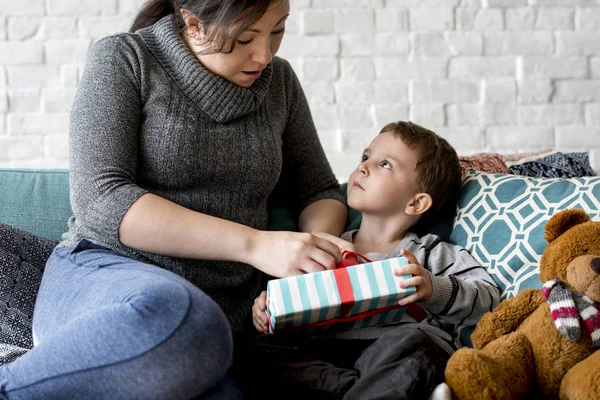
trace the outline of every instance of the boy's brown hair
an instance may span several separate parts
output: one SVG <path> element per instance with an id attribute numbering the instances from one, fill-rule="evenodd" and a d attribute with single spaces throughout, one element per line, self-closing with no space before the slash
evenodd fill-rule
<path id="1" fill-rule="evenodd" d="M 457 203 L 461 184 L 461 178 L 462 174 L 458 156 L 454 148 L 443 138 L 432 131 L 411 122 L 400 121 L 386 124 L 379 133 L 390 132 L 396 137 L 402 140 L 405 145 L 416 153 L 418 162 L 415 167 L 417 182 L 421 191 L 429 194 L 432 199 L 432 206 L 421 218 L 427 220 L 437 216 L 443 218 L 453 214 Z"/>

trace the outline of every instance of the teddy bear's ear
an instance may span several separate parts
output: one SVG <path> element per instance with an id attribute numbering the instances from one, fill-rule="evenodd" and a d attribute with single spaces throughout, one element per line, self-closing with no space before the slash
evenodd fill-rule
<path id="1" fill-rule="evenodd" d="M 545 226 L 545 238 L 548 243 L 550 243 L 565 232 L 574 226 L 590 221 L 589 215 L 584 211 L 580 209 L 566 209 L 552 216 Z"/>

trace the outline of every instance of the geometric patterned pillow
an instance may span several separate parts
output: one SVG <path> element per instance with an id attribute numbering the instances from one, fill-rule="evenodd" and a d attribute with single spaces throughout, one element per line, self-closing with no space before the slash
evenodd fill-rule
<path id="1" fill-rule="evenodd" d="M 465 248 L 479 261 L 500 287 L 502 299 L 514 297 L 519 291 L 529 288 L 541 288 L 542 284 L 539 279 L 539 262 L 547 243 L 544 238 L 544 226 L 551 216 L 561 210 L 569 208 L 579 208 L 585 210 L 593 220 L 600 220 L 600 177 L 588 177 L 564 179 L 534 178 L 504 174 L 490 174 L 473 171 L 469 171 L 464 180 L 460 195 L 457 213 L 450 238 L 451 242 Z"/>
<path id="2" fill-rule="evenodd" d="M 17 356 L 33 347 L 33 343 L 31 330 L 34 305 L 46 261 L 57 243 L 37 236 L 0 222 L 0 364 L 11 361 Z"/>

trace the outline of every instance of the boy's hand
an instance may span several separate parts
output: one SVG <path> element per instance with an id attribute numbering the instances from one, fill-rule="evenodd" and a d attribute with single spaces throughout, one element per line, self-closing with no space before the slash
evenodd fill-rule
<path id="1" fill-rule="evenodd" d="M 403 266 L 395 270 L 394 273 L 397 277 L 406 274 L 410 274 L 414 275 L 410 279 L 400 282 L 399 287 L 404 288 L 414 286 L 416 290 L 413 294 L 400 300 L 399 303 L 402 306 L 419 301 L 428 301 L 432 293 L 432 285 L 429 272 L 420 264 L 412 253 L 403 249 L 400 254 L 407 259 L 408 265 Z"/>
<path id="2" fill-rule="evenodd" d="M 267 292 L 263 290 L 260 295 L 255 299 L 252 309 L 253 324 L 259 332 L 264 333 L 268 333 L 268 320 L 267 316 L 265 312 L 266 308 L 266 302 Z"/>
<path id="3" fill-rule="evenodd" d="M 356 252 L 356 248 L 355 247 L 352 243 L 335 236 L 328 233 L 322 232 L 315 232 L 314 235 L 327 240 L 331 242 L 341 249 L 339 250 L 345 250 L 351 252 Z"/>

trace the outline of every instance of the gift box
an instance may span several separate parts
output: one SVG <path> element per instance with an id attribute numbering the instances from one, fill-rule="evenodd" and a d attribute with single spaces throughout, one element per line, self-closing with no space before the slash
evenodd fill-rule
<path id="1" fill-rule="evenodd" d="M 410 273 L 398 277 L 393 273 L 396 268 L 408 264 L 404 257 L 389 259 L 319 272 L 272 280 L 267 283 L 267 313 L 270 333 L 293 331 L 315 328 L 323 329 L 333 325 L 338 329 L 352 329 L 383 324 L 400 320 L 406 308 L 398 305 L 400 299 L 415 292 L 415 287 L 399 288 L 399 282 L 411 278 Z"/>

